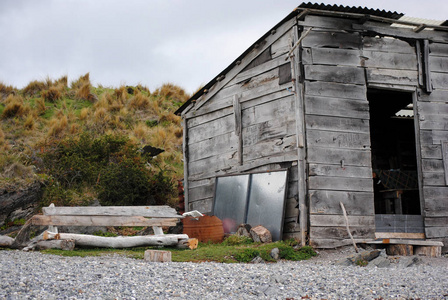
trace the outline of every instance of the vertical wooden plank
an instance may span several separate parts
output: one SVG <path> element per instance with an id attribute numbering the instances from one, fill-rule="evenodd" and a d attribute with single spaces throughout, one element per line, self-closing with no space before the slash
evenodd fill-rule
<path id="1" fill-rule="evenodd" d="M 298 193 L 299 213 L 299 217 L 301 236 L 301 242 L 303 247 L 306 243 L 306 233 L 308 225 L 307 215 L 306 198 L 307 189 L 306 186 L 306 160 L 305 137 L 305 122 L 304 97 L 303 84 L 299 84 L 300 77 L 301 79 L 299 66 L 300 56 L 300 47 L 297 47 L 294 51 L 293 55 L 290 57 L 291 61 L 291 71 L 294 82 L 295 102 L 296 124 L 297 143 L 298 165 Z M 298 31 L 297 27 L 293 27 L 294 33 L 294 40 L 299 41 Z"/>
<path id="2" fill-rule="evenodd" d="M 443 163 L 445 175 L 445 185 L 448 185 L 448 141 L 442 141 L 442 153 Z"/>
<path id="3" fill-rule="evenodd" d="M 424 39 L 423 44 L 423 66 L 424 76 L 425 88 L 426 92 L 431 93 L 433 89 L 432 88 L 431 73 L 429 65 L 429 41 Z"/>
<path id="4" fill-rule="evenodd" d="M 418 83 L 420 87 L 424 87 L 423 72 L 422 55 L 420 41 L 416 41 L 416 50 L 417 60 L 418 78 Z"/>
<path id="5" fill-rule="evenodd" d="M 187 211 L 191 210 L 189 208 L 188 196 L 189 192 L 188 188 L 189 186 L 188 181 L 189 183 L 188 174 L 188 161 L 189 163 L 188 154 L 188 134 L 187 119 L 188 118 L 184 117 L 182 123 L 183 121 L 182 127 L 183 125 L 183 147 L 184 167 L 184 182 L 183 184 L 184 188 L 184 192 L 185 210 Z"/>
<path id="6" fill-rule="evenodd" d="M 237 148 L 238 154 L 238 159 L 239 165 L 243 165 L 243 150 L 242 129 L 242 118 L 241 105 L 239 101 L 239 97 L 236 95 L 234 95 L 233 100 L 234 113 L 235 121 L 235 135 L 238 136 L 238 150 Z"/>
<path id="7" fill-rule="evenodd" d="M 413 102 L 414 124 L 415 137 L 416 145 L 417 163 L 418 185 L 419 189 L 420 207 L 421 215 L 425 217 L 425 204 L 424 206 L 425 201 L 423 191 L 423 184 L 422 161 L 421 147 L 420 132 L 420 124 L 418 107 L 418 99 L 417 94 L 419 93 L 416 89 L 412 95 Z"/>

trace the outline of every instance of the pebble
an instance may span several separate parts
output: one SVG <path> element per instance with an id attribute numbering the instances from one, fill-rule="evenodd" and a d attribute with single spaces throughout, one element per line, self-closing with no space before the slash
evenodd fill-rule
<path id="1" fill-rule="evenodd" d="M 418 265 L 405 268 L 364 268 L 356 266 L 342 266 L 314 261 L 291 262 L 281 261 L 277 263 L 255 264 L 189 263 L 153 263 L 116 255 L 96 257 L 66 257 L 44 254 L 37 252 L 9 251 L 0 251 L 0 299 L 156 299 L 329 299 L 407 299 L 411 298 L 432 299 L 448 299 L 448 271 L 445 266 Z"/>

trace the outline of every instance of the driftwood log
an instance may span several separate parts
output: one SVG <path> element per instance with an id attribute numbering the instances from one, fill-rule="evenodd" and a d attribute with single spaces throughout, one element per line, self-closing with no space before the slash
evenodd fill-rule
<path id="1" fill-rule="evenodd" d="M 176 246 L 180 243 L 183 243 L 190 238 L 186 234 L 168 235 L 152 235 L 148 236 L 114 237 L 105 237 L 81 234 L 55 233 L 46 231 L 44 234 L 44 240 L 56 239 L 67 240 L 74 240 L 76 245 L 82 247 L 93 247 L 116 248 L 125 248 L 147 246 Z"/>
<path id="2" fill-rule="evenodd" d="M 56 249 L 67 250 L 74 250 L 75 246 L 75 241 L 73 240 L 41 240 L 34 245 L 34 250 Z"/>
<path id="3" fill-rule="evenodd" d="M 171 252 L 170 251 L 150 250 L 146 250 L 144 254 L 144 260 L 151 262 L 171 262 L 172 260 Z"/>

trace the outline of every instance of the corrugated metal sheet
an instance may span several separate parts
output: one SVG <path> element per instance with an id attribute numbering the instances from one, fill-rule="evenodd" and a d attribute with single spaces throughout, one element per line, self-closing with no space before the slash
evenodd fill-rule
<path id="1" fill-rule="evenodd" d="M 332 11 L 352 13 L 365 14 L 377 16 L 387 18 L 394 19 L 398 19 L 400 18 L 405 14 L 401 13 L 388 11 L 376 9 L 372 9 L 365 7 L 361 7 L 337 5 L 330 5 L 314 3 L 309 2 L 307 3 L 303 2 L 298 8 L 306 8 L 322 10 L 328 11 Z"/>
<path id="2" fill-rule="evenodd" d="M 406 16 L 402 16 L 402 17 L 397 20 L 403 21 L 410 22 L 418 24 L 422 24 L 438 26 L 445 26 L 443 25 L 446 21 L 435 20 L 419 18 Z M 412 26 L 400 24 L 391 24 L 392 27 L 410 28 L 414 28 L 416 26 Z"/>

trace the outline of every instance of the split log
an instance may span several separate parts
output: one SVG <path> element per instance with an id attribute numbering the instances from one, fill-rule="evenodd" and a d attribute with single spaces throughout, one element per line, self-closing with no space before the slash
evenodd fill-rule
<path id="1" fill-rule="evenodd" d="M 198 239 L 194 238 L 190 238 L 192 239 L 185 239 L 179 240 L 179 241 L 176 247 L 180 249 L 186 249 L 188 248 L 192 250 L 196 249 L 198 246 Z"/>
<path id="2" fill-rule="evenodd" d="M 144 254 L 144 260 L 152 262 L 171 262 L 172 260 L 170 251 L 150 250 L 146 250 Z"/>
<path id="3" fill-rule="evenodd" d="M 61 233 L 55 234 L 57 233 L 46 232 L 44 238 L 51 239 L 74 240 L 76 245 L 76 246 L 87 247 L 123 248 L 147 246 L 176 246 L 179 242 L 179 240 L 188 239 L 188 235 L 184 234 L 140 236 L 124 237 L 121 236 L 117 237 L 105 237 L 89 235 L 77 234 Z"/>
<path id="4" fill-rule="evenodd" d="M 74 250 L 75 246 L 75 241 L 73 240 L 41 240 L 34 245 L 34 250 L 56 249 L 67 250 Z"/>
<path id="5" fill-rule="evenodd" d="M 258 226 L 253 227 L 250 229 L 250 233 L 252 238 L 254 242 L 259 243 L 272 243 L 272 236 L 269 230 L 263 226 L 262 225 L 258 225 Z"/>
<path id="6" fill-rule="evenodd" d="M 2 236 L 4 235 L 0 236 L 0 247 L 11 247 L 12 243 L 13 245 L 14 239 L 8 236 Z"/>

